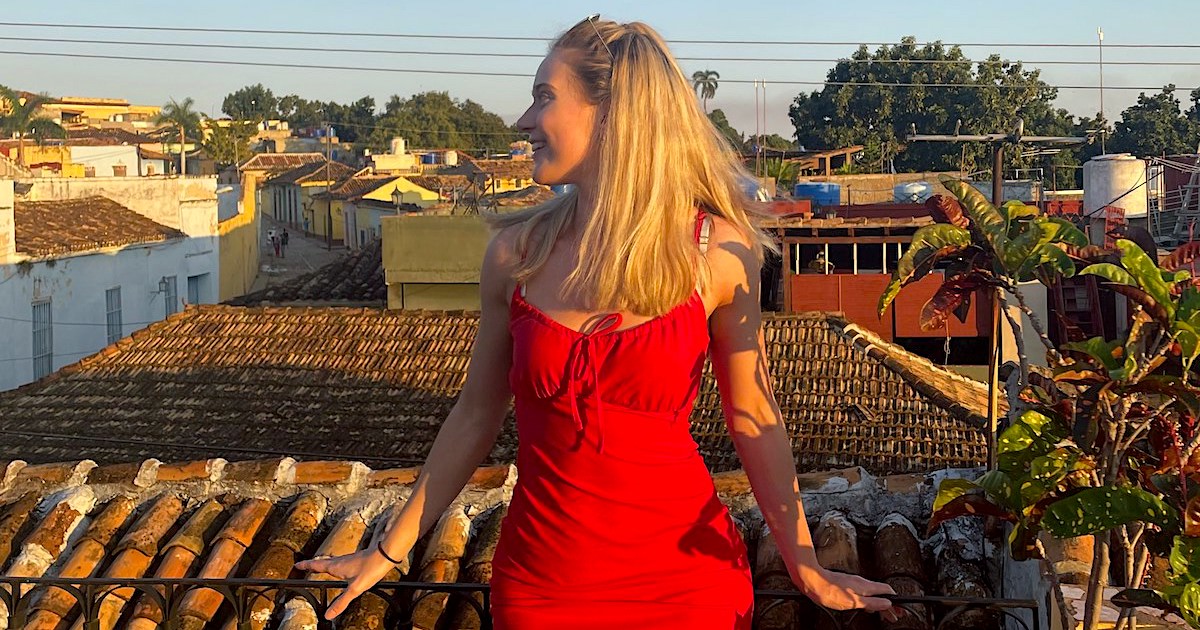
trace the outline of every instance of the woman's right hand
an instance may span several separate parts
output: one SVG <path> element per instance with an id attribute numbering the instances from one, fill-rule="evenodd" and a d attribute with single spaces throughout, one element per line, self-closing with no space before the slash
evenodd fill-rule
<path id="1" fill-rule="evenodd" d="M 332 620 L 343 612 L 356 598 L 382 580 L 396 566 L 382 556 L 376 545 L 372 545 L 365 549 L 353 554 L 335 557 L 319 557 L 295 563 L 295 568 L 300 570 L 327 574 L 348 582 L 348 586 L 329 606 L 325 614 L 325 620 Z"/>

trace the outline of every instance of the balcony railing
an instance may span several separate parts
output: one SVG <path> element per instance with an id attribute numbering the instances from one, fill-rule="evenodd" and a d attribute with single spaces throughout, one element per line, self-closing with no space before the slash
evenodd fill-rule
<path id="1" fill-rule="evenodd" d="M 323 619 L 323 613 L 345 586 L 346 582 L 303 580 L 172 578 L 23 578 L 4 577 L 0 579 L 0 598 L 10 630 L 24 628 L 41 606 L 34 603 L 48 591 L 57 590 L 73 599 L 71 616 L 83 617 L 75 626 L 90 630 L 110 628 L 137 607 L 149 607 L 150 614 L 163 630 L 203 626 L 214 619 L 196 619 L 194 611 L 203 609 L 226 626 L 241 630 L 264 627 L 266 618 L 290 601 L 300 598 L 312 608 L 319 629 L 337 629 L 347 616 L 330 622 Z M 467 583 L 380 582 L 368 592 L 382 599 L 389 628 L 410 628 L 425 601 L 441 595 L 447 598 L 441 603 L 432 603 L 439 614 L 457 607 L 477 616 L 469 622 L 482 630 L 492 629 L 490 591 L 488 585 Z M 949 620 L 972 613 L 985 623 L 974 619 L 970 627 L 1002 627 L 1041 630 L 1036 600 L 930 596 L 890 596 L 895 604 L 944 627 Z M 807 598 L 795 591 L 759 590 L 755 592 L 757 616 L 769 615 L 778 607 L 802 602 Z M 835 612 L 822 609 L 834 628 L 851 628 L 861 611 Z M 197 604 L 201 591 L 208 600 L 207 607 Z"/>

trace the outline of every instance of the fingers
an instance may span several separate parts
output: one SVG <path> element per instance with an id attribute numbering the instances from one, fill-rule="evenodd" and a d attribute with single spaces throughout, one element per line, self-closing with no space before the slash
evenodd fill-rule
<path id="1" fill-rule="evenodd" d="M 322 557 L 317 557 L 307 560 L 295 563 L 294 567 L 299 570 L 306 571 L 325 573 L 332 563 L 332 559 L 326 555 Z"/>
<path id="2" fill-rule="evenodd" d="M 338 616 L 360 595 L 366 590 L 357 579 L 349 585 L 330 605 L 325 614 L 325 620 L 332 620 Z"/>
<path id="3" fill-rule="evenodd" d="M 877 597 L 860 597 L 861 608 L 869 612 L 879 612 L 890 611 L 894 605 L 890 600 Z"/>

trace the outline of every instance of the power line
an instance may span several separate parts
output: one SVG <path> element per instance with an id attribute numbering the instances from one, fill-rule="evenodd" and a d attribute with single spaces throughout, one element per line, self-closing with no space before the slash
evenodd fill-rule
<path id="1" fill-rule="evenodd" d="M 403 39 L 441 39 L 450 40 L 551 42 L 554 37 L 534 36 L 395 33 L 374 33 L 335 31 L 316 31 L 273 29 L 252 29 L 195 27 L 112 25 L 18 22 L 0 22 L 0 26 L 20 27 L 163 32 L 180 32 L 238 34 L 260 34 Z M 936 45 L 952 47 L 1010 47 L 1095 49 L 1095 44 L 1028 42 L 931 42 L 907 44 L 903 42 L 885 42 L 798 40 L 731 40 L 675 39 L 668 42 L 674 44 L 743 45 L 867 46 L 919 46 Z M 1109 48 L 1123 48 L 1200 49 L 1200 44 L 1177 44 L 1149 43 L 1145 44 L 1105 44 Z"/>
<path id="2" fill-rule="evenodd" d="M 0 55 L 34 56 L 64 58 L 100 59 L 127 61 L 266 67 L 325 70 L 475 76 L 520 78 L 531 79 L 535 75 L 522 73 L 482 71 L 418 69 L 285 63 L 258 61 L 212 60 L 165 58 L 147 58 L 111 55 L 72 53 L 59 53 L 3 50 Z M 1019 85 L 959 83 L 861 82 L 775 80 L 721 79 L 724 84 L 750 84 L 760 81 L 776 85 L 828 86 L 849 87 L 885 87 L 892 88 L 907 87 L 985 89 L 991 88 L 1008 89 L 1027 89 L 1032 86 Z M 1104 86 L 1110 90 L 1156 91 L 1164 86 Z M 1099 86 L 1087 85 L 1047 85 L 1043 87 L 1067 90 L 1098 90 Z"/>
<path id="3" fill-rule="evenodd" d="M 357 48 L 338 48 L 192 42 L 161 42 L 31 37 L 0 36 L 1 41 L 159 47 L 325 53 L 339 53 L 408 56 L 484 57 L 541 59 L 546 55 L 538 53 L 406 50 Z M 953 65 L 991 63 L 986 59 L 973 61 L 966 59 L 864 59 L 846 58 L 738 57 L 707 56 L 701 57 L 677 56 L 678 61 L 757 62 L 782 63 L 823 63 Z M 1200 66 L 1200 61 L 1109 61 L 1106 65 L 1149 66 Z M 1099 65 L 1097 60 L 1027 60 L 1000 60 L 1004 63 L 1019 63 L 1031 65 Z"/>
<path id="4" fill-rule="evenodd" d="M 67 322 L 51 321 L 51 326 L 92 326 L 107 327 L 108 323 L 76 322 Z M 143 326 L 161 322 L 166 320 L 160 319 L 151 321 L 139 322 L 122 322 L 122 326 Z M 34 320 L 28 319 L 0 316 L 0 320 L 28 323 L 35 323 Z"/>

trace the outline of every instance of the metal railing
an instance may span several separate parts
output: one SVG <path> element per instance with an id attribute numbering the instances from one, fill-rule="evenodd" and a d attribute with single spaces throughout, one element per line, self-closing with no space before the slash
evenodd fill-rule
<path id="1" fill-rule="evenodd" d="M 105 630 L 139 610 L 166 630 L 203 626 L 215 621 L 240 630 L 267 627 L 267 620 L 295 599 L 306 603 L 315 617 L 318 630 L 342 628 L 348 613 L 330 622 L 323 619 L 324 612 L 347 583 L 337 581 L 256 579 L 250 578 L 24 578 L 0 577 L 0 617 L 7 617 L 7 628 L 15 630 L 25 627 L 43 608 L 37 601 L 56 588 L 74 599 L 67 620 L 86 630 Z M 492 629 L 490 588 L 487 584 L 469 583 L 388 582 L 381 582 L 367 592 L 382 600 L 388 628 L 412 628 L 423 603 L 438 595 L 447 599 L 433 602 L 433 617 L 466 611 L 469 626 L 485 630 Z M 960 616 L 973 614 L 983 621 L 973 620 L 969 627 L 1001 628 L 1005 618 L 1013 619 L 1021 630 L 1041 630 L 1036 600 L 932 596 L 888 596 L 898 606 L 928 620 L 930 627 L 941 628 Z M 780 612 L 777 608 L 807 603 L 807 598 L 797 591 L 755 590 L 756 618 Z M 183 606 L 190 596 L 206 590 L 221 596 L 217 606 L 208 605 L 212 618 L 198 619 L 194 613 L 199 606 Z M 835 612 L 819 608 L 836 628 L 854 628 L 857 615 L 871 614 L 860 611 Z M 1028 620 L 1019 611 L 1029 610 Z"/>

